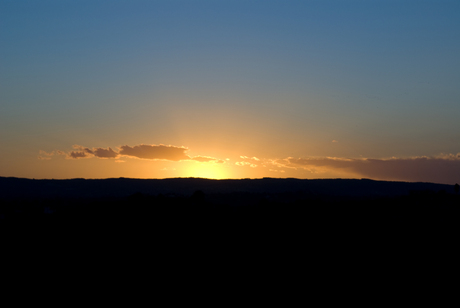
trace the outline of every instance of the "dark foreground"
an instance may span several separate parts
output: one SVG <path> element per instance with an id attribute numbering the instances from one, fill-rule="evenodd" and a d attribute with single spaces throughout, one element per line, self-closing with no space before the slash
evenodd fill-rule
<path id="1" fill-rule="evenodd" d="M 58 225 L 67 229 L 78 227 L 81 231 L 88 230 L 138 231 L 141 235 L 154 230 L 173 234 L 202 232 L 207 236 L 218 234 L 232 235 L 242 232 L 301 235 L 316 233 L 321 234 L 368 233 L 384 235 L 399 230 L 456 232 L 460 226 L 460 195 L 455 192 L 454 186 L 424 183 L 389 182 L 365 180 L 307 180 L 285 179 L 234 180 L 177 179 L 153 180 L 118 179 L 96 180 L 34 180 L 11 178 L 0 178 L 0 223 L 29 226 L 36 224 L 43 226 Z"/>
<path id="2" fill-rule="evenodd" d="M 104 282 L 119 284 L 125 289 L 135 280 L 134 289 L 150 294 L 144 279 L 158 283 L 165 291 L 178 284 L 200 287 L 200 279 L 207 279 L 206 287 L 233 292 L 253 291 L 254 285 L 281 288 L 289 282 L 289 292 L 305 292 L 305 288 L 326 295 L 331 285 L 352 286 L 351 281 L 358 279 L 367 290 L 388 290 L 375 288 L 375 283 L 383 283 L 389 278 L 391 288 L 405 287 L 408 279 L 430 283 L 442 280 L 439 275 L 448 275 L 457 262 L 460 225 L 460 194 L 455 192 L 454 186 L 425 183 L 385 182 L 366 180 L 307 180 L 285 179 L 237 180 L 218 181 L 199 179 L 142 180 L 126 179 L 91 180 L 36 180 L 0 178 L 0 221 L 2 257 L 11 256 L 12 261 L 2 261 L 5 267 L 10 268 L 20 260 L 20 267 L 44 270 L 47 276 L 51 267 L 65 278 L 85 276 L 85 284 L 95 284 L 102 278 Z M 222 288 L 230 282 L 231 288 Z"/>

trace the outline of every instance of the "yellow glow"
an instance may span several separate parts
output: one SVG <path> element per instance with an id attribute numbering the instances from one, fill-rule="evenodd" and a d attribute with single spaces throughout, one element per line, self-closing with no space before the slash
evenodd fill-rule
<path id="1" fill-rule="evenodd" d="M 226 171 L 222 164 L 208 163 L 192 163 L 185 171 L 185 177 L 194 177 L 214 179 L 220 179 L 229 178 Z"/>

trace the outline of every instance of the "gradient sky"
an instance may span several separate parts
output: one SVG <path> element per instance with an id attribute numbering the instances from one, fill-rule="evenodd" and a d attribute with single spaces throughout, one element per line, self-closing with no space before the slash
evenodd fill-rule
<path id="1" fill-rule="evenodd" d="M 0 175 L 33 178 L 96 178 L 119 177 L 154 178 L 181 177 L 244 178 L 277 177 L 320 178 L 367 178 L 387 180 L 424 181 L 452 184 L 460 180 L 460 1 L 387 0 L 255 1 L 196 0 L 140 1 L 0 0 L 0 139 L 2 147 Z"/>

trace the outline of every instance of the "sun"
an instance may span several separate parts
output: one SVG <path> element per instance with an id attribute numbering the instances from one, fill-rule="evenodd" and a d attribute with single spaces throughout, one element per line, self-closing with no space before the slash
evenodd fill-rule
<path id="1" fill-rule="evenodd" d="M 192 163 L 185 171 L 185 177 L 195 177 L 213 179 L 224 179 L 228 177 L 225 168 L 222 164 L 210 163 Z"/>

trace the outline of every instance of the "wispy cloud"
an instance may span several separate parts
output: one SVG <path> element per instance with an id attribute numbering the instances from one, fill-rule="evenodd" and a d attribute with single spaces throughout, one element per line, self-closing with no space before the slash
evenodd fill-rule
<path id="1" fill-rule="evenodd" d="M 196 156 L 191 158 L 191 160 L 194 160 L 200 162 L 208 162 L 223 163 L 226 161 L 222 160 L 207 156 Z"/>
<path id="2" fill-rule="evenodd" d="M 38 159 L 41 160 L 49 160 L 52 158 L 50 157 L 42 156 L 38 156 Z"/>
<path id="3" fill-rule="evenodd" d="M 296 171 L 300 175 L 300 171 L 308 171 L 312 177 L 318 178 L 336 176 L 338 177 L 369 178 L 381 180 L 396 180 L 416 182 L 456 183 L 460 183 L 460 153 L 458 154 L 445 154 L 429 157 L 413 157 L 405 158 L 395 157 L 384 159 L 362 158 L 322 157 L 316 157 L 296 158 L 290 157 L 282 159 L 277 159 L 259 158 L 247 156 L 239 156 L 243 160 L 234 164 L 241 167 L 256 167 L 265 168 L 269 172 L 285 172 L 289 170 L 289 173 L 295 176 Z"/>
<path id="4" fill-rule="evenodd" d="M 241 159 L 243 159 L 243 161 L 237 162 L 235 162 L 235 165 L 240 166 L 248 166 L 252 168 L 255 168 L 264 163 L 260 160 L 260 159 L 256 157 L 240 156 Z"/>
<path id="5" fill-rule="evenodd" d="M 243 161 L 241 162 L 236 162 L 235 165 L 240 166 L 248 166 L 254 168 L 258 167 L 257 166 L 256 164 L 253 164 L 249 162 Z"/>
<path id="6" fill-rule="evenodd" d="M 47 151 L 40 150 L 39 153 L 38 159 L 43 160 L 50 160 L 53 155 L 55 154 L 55 151 L 49 152 L 45 152 Z"/>
<path id="7" fill-rule="evenodd" d="M 387 180 L 394 180 L 415 181 L 445 183 L 454 183 L 460 181 L 460 154 L 451 154 L 434 157 L 391 158 L 387 159 L 373 159 L 369 158 L 357 159 L 350 159 L 329 157 L 327 158 L 288 158 L 274 161 L 276 165 L 288 168 L 302 168 L 310 170 L 313 169 L 316 173 L 327 172 L 337 170 L 349 172 L 352 175 L 356 175 L 369 178 Z"/>

